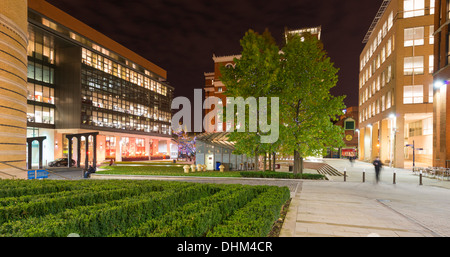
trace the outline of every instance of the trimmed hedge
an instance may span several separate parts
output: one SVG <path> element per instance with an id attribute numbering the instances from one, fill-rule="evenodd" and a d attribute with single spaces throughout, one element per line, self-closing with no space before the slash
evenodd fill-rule
<path id="1" fill-rule="evenodd" d="M 262 171 L 261 172 L 249 171 L 248 171 L 242 171 L 240 173 L 242 177 L 266 178 L 272 178 L 293 179 L 307 179 L 318 180 L 325 179 L 325 176 L 321 174 L 312 174 L 306 173 L 300 174 L 296 174 L 285 172 Z"/>
<path id="2" fill-rule="evenodd" d="M 0 180 L 1 195 L 0 202 L 0 236 L 19 237 L 65 237 L 71 233 L 77 233 L 81 236 L 95 237 L 114 236 L 131 237 L 142 236 L 165 237 L 232 236 L 247 236 L 253 234 L 243 231 L 241 235 L 231 228 L 234 219 L 237 225 L 258 232 L 252 236 L 267 236 L 267 230 L 278 217 L 282 206 L 289 197 L 289 189 L 286 187 L 213 184 L 161 181 L 107 180 L 56 181 L 46 180 L 41 181 L 19 180 L 13 181 Z M 239 216 L 258 217 L 258 222 L 254 223 L 254 218 L 245 221 Z"/>

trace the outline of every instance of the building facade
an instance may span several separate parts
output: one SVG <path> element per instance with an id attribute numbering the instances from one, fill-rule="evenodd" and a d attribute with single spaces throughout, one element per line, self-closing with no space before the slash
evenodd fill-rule
<path id="1" fill-rule="evenodd" d="M 26 168 L 26 132 L 27 124 L 26 117 L 27 101 L 26 96 L 27 74 L 27 46 L 28 42 L 27 31 L 27 0 L 0 0 L 0 90 L 0 178 L 26 178 L 26 173 L 22 171 Z"/>
<path id="2" fill-rule="evenodd" d="M 435 40 L 434 54 L 436 57 L 434 60 L 435 69 L 434 78 L 434 98 L 433 107 L 434 111 L 433 124 L 433 166 L 438 167 L 450 167 L 450 153 L 448 150 L 450 146 L 450 134 L 447 129 L 450 125 L 450 108 L 449 101 L 450 97 L 448 87 L 447 89 L 450 79 L 450 68 L 449 64 L 450 48 L 449 44 L 450 42 L 449 25 L 450 17 L 450 4 L 448 0 L 436 0 L 436 14 L 434 18 Z"/>
<path id="3" fill-rule="evenodd" d="M 174 89 L 166 83 L 167 75 L 166 71 L 43 0 L 29 0 L 20 7 L 26 21 L 24 34 L 28 43 L 24 53 L 19 54 L 25 58 L 25 83 L 21 94 L 24 98 L 22 111 L 26 118 L 23 131 L 23 140 L 27 139 L 28 146 L 22 145 L 21 159 L 27 162 L 27 168 L 44 166 L 55 159 L 66 157 L 74 159 L 80 165 L 96 164 L 108 159 L 123 160 L 147 160 L 151 158 L 168 158 L 172 152 L 176 152 L 176 145 L 172 146 L 171 133 L 171 111 L 170 106 Z M 19 49 L 18 45 L 11 49 Z M 0 74 L 3 81 L 5 76 Z"/>
<path id="4" fill-rule="evenodd" d="M 415 165 L 431 166 L 433 157 L 433 99 L 434 41 L 434 15 L 435 9 L 434 0 L 384 0 L 363 42 L 365 46 L 360 56 L 359 93 L 359 128 L 360 132 L 359 149 L 359 156 L 361 160 L 372 161 L 375 157 L 379 156 L 382 162 L 400 168 L 413 166 L 413 150 L 411 146 L 415 144 Z"/>
<path id="5" fill-rule="evenodd" d="M 205 100 L 209 97 L 219 97 L 219 104 L 225 107 L 226 105 L 226 97 L 224 93 L 227 89 L 221 80 L 220 67 L 225 66 L 229 66 L 234 67 L 235 64 L 234 59 L 239 59 L 242 55 L 216 56 L 214 53 L 212 59 L 214 62 L 214 72 L 204 72 L 205 82 L 204 88 L 205 94 Z M 292 30 L 285 28 L 284 36 L 285 40 L 288 40 L 288 35 L 292 34 L 296 34 L 301 35 L 304 33 L 309 33 L 315 36 L 320 40 L 322 31 L 321 30 L 321 26 L 316 27 L 308 27 L 300 29 Z M 214 118 L 211 124 L 206 124 L 206 128 L 213 130 L 217 132 L 227 131 L 227 130 L 231 129 L 231 123 L 219 122 L 216 128 L 211 128 L 216 125 Z M 204 116 L 213 110 L 210 109 L 205 109 Z"/>

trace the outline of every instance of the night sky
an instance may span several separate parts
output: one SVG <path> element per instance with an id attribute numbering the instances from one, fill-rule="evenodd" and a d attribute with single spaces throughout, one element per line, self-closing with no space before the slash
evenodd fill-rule
<path id="1" fill-rule="evenodd" d="M 358 105 L 358 90 L 359 56 L 364 46 L 362 41 L 383 0 L 219 0 L 75 0 L 47 0 L 47 1 L 166 70 L 168 74 L 168 81 L 175 89 L 175 96 L 185 96 L 193 100 L 193 89 L 204 87 L 204 72 L 214 72 L 213 53 L 217 56 L 241 54 L 239 41 L 250 28 L 261 34 L 267 27 L 277 42 L 282 43 L 284 28 L 295 29 L 322 25 L 322 39 L 324 47 L 335 66 L 340 69 L 338 85 L 331 92 L 336 95 L 347 95 L 345 102 L 348 107 Z"/>

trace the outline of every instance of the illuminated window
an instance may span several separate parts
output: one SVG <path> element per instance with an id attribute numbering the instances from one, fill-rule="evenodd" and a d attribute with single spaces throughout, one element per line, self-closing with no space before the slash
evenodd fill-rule
<path id="1" fill-rule="evenodd" d="M 411 46 L 424 45 L 424 27 L 416 27 L 414 28 L 410 28 L 404 29 L 404 46 L 406 47 Z"/>
<path id="2" fill-rule="evenodd" d="M 414 75 L 419 75 L 424 73 L 424 57 L 422 56 L 416 56 L 414 57 L 405 57 L 404 60 L 404 75 L 411 75 L 416 74 Z"/>
<path id="3" fill-rule="evenodd" d="M 425 15 L 425 1 L 423 0 L 404 0 L 404 18 L 408 18 L 412 17 L 421 16 Z"/>
<path id="4" fill-rule="evenodd" d="M 416 85 L 412 86 L 404 86 L 403 91 L 404 89 L 403 98 L 403 103 L 406 104 L 414 104 L 423 103 L 423 85 Z"/>

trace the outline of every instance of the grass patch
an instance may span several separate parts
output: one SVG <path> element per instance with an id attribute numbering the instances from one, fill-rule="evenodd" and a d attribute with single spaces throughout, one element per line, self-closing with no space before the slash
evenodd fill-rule
<path id="1" fill-rule="evenodd" d="M 104 169 L 96 173 L 100 174 L 121 175 L 137 175 L 160 176 L 186 176 L 209 177 L 237 177 L 260 178 L 269 178 L 292 179 L 306 179 L 317 180 L 326 179 L 325 175 L 317 174 L 311 174 L 307 173 L 299 174 L 295 174 L 286 172 L 260 171 L 227 171 L 223 172 L 217 171 L 199 171 L 184 173 L 183 167 L 186 164 L 178 164 L 170 162 L 118 162 L 116 166 L 104 166 L 100 168 Z"/>
<path id="2" fill-rule="evenodd" d="M 105 166 L 100 168 L 105 169 L 96 173 L 101 174 L 126 175 L 137 175 L 170 176 L 191 176 L 214 177 L 241 177 L 240 172 L 238 171 L 228 171 L 224 172 L 216 171 L 200 171 L 185 173 L 183 169 L 184 164 L 175 164 L 165 165 L 149 163 L 147 164 L 143 164 L 139 166 Z M 140 164 L 134 163 L 132 164 L 139 165 Z"/>

